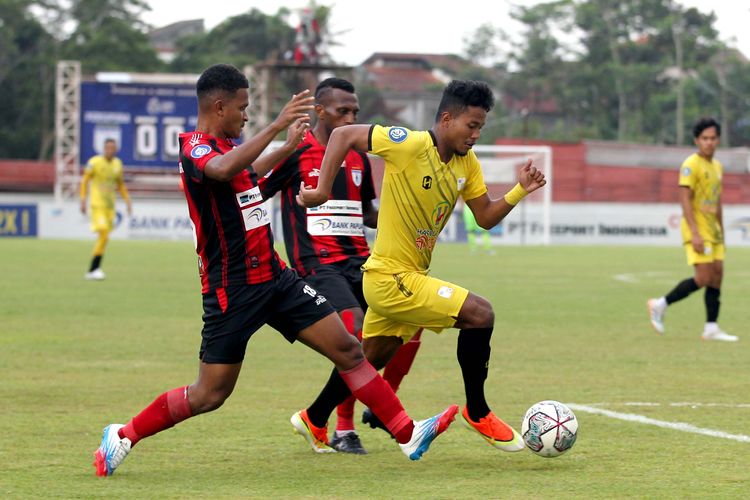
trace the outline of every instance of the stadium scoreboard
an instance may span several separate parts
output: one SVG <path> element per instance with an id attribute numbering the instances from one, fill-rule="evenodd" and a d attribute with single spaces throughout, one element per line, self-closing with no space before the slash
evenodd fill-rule
<path id="1" fill-rule="evenodd" d="M 80 110 L 80 159 L 84 163 L 93 156 L 102 153 L 105 140 L 110 138 L 117 141 L 119 149 L 118 156 L 126 168 L 165 169 L 176 168 L 179 152 L 178 135 L 187 130 L 194 130 L 197 120 L 197 102 L 194 84 L 137 83 L 119 82 L 85 81 L 81 83 Z"/>

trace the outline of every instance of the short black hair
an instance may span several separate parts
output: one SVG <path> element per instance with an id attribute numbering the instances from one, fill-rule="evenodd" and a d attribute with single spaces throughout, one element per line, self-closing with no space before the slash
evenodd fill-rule
<path id="1" fill-rule="evenodd" d="M 704 130 L 709 129 L 707 128 L 715 127 L 716 129 L 717 136 L 721 136 L 721 126 L 718 121 L 711 117 L 701 117 L 695 123 L 692 130 L 694 138 L 698 138 Z"/>
<path id="2" fill-rule="evenodd" d="M 203 71 L 198 80 L 196 86 L 197 95 L 199 99 L 217 90 L 219 90 L 232 93 L 241 88 L 249 88 L 249 83 L 245 75 L 232 65 L 226 64 L 216 64 Z"/>
<path id="3" fill-rule="evenodd" d="M 320 82 L 315 89 L 315 100 L 317 102 L 325 95 L 333 89 L 339 89 L 349 93 L 355 93 L 355 88 L 353 84 L 347 80 L 341 78 L 331 77 Z"/>
<path id="4" fill-rule="evenodd" d="M 494 107 L 494 97 L 492 91 L 486 82 L 467 80 L 469 81 L 453 80 L 445 87 L 436 115 L 436 123 L 443 112 L 448 111 L 454 114 L 459 114 L 470 106 L 482 107 L 487 113 Z"/>
<path id="5" fill-rule="evenodd" d="M 105 146 L 108 143 L 115 143 L 115 145 L 117 141 L 113 138 L 106 138 L 104 141 Z"/>

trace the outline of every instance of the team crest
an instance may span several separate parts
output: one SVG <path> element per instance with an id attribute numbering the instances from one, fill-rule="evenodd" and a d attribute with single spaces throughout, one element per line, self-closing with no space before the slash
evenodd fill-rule
<path id="1" fill-rule="evenodd" d="M 354 170 L 354 168 L 351 172 L 352 180 L 355 186 L 360 187 L 362 182 L 362 171 L 360 170 Z"/>
<path id="2" fill-rule="evenodd" d="M 689 176 L 691 173 L 691 169 L 688 167 L 683 167 L 682 171 L 682 175 L 685 176 Z"/>
<path id="3" fill-rule="evenodd" d="M 409 132 L 405 128 L 401 127 L 393 127 L 388 130 L 388 135 L 391 141 L 398 144 L 405 141 Z"/>
<path id="4" fill-rule="evenodd" d="M 445 217 L 450 211 L 450 205 L 444 201 L 439 203 L 433 211 L 432 216 L 432 220 L 434 227 L 441 227 L 444 221 Z"/>
<path id="5" fill-rule="evenodd" d="M 190 155 L 193 158 L 198 159 L 208 154 L 211 150 L 210 146 L 204 144 L 200 144 L 192 148 Z"/>

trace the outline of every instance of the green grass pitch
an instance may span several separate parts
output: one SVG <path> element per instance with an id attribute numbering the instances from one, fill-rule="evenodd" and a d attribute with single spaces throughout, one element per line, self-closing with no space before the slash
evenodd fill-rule
<path id="1" fill-rule="evenodd" d="M 195 380 L 202 318 L 195 253 L 190 242 L 111 241 L 103 264 L 109 278 L 103 282 L 84 282 L 91 241 L 1 240 L 0 339 L 0 497 L 261 498 L 483 498 L 742 497 L 748 495 L 750 443 L 689 433 L 579 412 L 579 440 L 571 451 L 557 459 L 544 459 L 527 452 L 505 455 L 455 423 L 420 462 L 409 462 L 384 433 L 359 426 L 369 456 L 315 455 L 301 438 L 292 434 L 289 417 L 313 399 L 329 374 L 330 363 L 303 346 L 289 344 L 267 327 L 252 338 L 237 389 L 222 409 L 200 416 L 140 443 L 111 478 L 95 478 L 92 457 L 106 423 L 124 422 L 162 392 Z M 647 320 L 645 299 L 662 294 L 691 273 L 680 248 L 540 247 L 497 248 L 497 255 L 469 254 L 467 246 L 442 244 L 436 250 L 432 274 L 464 286 L 494 303 L 496 322 L 487 391 L 493 410 L 518 428 L 525 409 L 539 400 L 554 399 L 739 435 L 750 435 L 750 307 L 750 249 L 728 249 L 720 322 L 724 329 L 741 337 L 737 344 L 700 342 L 704 314 L 702 291 L 668 309 L 666 336 L 654 335 Z M 424 418 L 464 399 L 460 373 L 455 357 L 456 332 L 452 330 L 439 335 L 427 333 L 414 366 L 399 394 L 412 417 Z"/>

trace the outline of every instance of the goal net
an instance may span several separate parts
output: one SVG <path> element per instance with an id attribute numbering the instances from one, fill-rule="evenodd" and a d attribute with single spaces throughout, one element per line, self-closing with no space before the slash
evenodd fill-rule
<path id="1" fill-rule="evenodd" d="M 473 148 L 481 164 L 485 182 L 491 198 L 500 198 L 518 182 L 518 174 L 528 159 L 532 159 L 532 165 L 543 172 L 547 181 L 547 185 L 529 195 L 503 220 L 501 224 L 490 232 L 493 244 L 512 244 L 516 245 L 535 244 L 550 245 L 550 227 L 552 195 L 552 150 L 549 146 L 503 145 L 477 145 Z M 459 232 L 459 239 L 465 238 L 465 233 Z M 461 220 L 460 226 L 464 227 Z"/>

